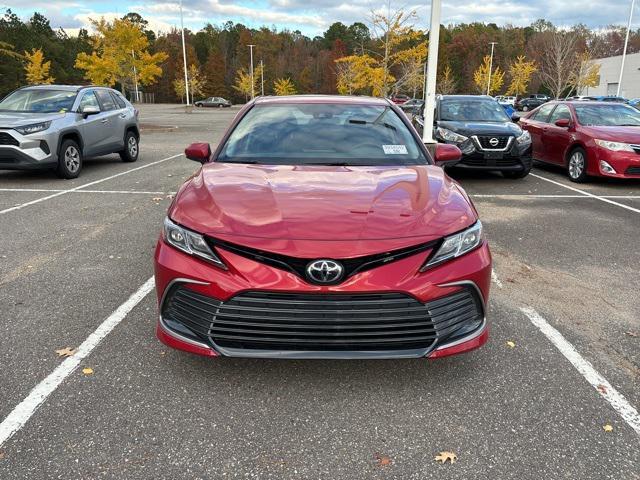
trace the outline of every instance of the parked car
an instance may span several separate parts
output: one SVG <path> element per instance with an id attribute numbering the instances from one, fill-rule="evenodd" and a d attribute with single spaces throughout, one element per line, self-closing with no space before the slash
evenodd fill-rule
<path id="1" fill-rule="evenodd" d="M 139 154 L 139 141 L 138 112 L 120 93 L 109 88 L 55 85 L 23 87 L 7 95 L 0 103 L 0 169 L 17 170 L 54 169 L 60 177 L 69 179 L 78 177 L 82 169 L 84 157 L 118 153 L 124 162 L 135 162 Z"/>
<path id="2" fill-rule="evenodd" d="M 505 105 L 514 106 L 516 101 L 516 97 L 514 96 L 499 96 L 495 98 L 501 105 Z"/>
<path id="3" fill-rule="evenodd" d="M 401 105 L 410 100 L 410 97 L 406 95 L 402 94 L 396 94 L 389 98 L 395 104 Z"/>
<path id="4" fill-rule="evenodd" d="M 517 110 L 526 112 L 532 110 L 551 100 L 547 95 L 541 94 L 533 94 L 528 97 L 517 100 L 514 105 Z"/>
<path id="5" fill-rule="evenodd" d="M 606 96 L 591 96 L 585 97 L 586 100 L 597 101 L 609 102 L 628 103 L 628 99 L 621 97 L 610 95 Z"/>
<path id="6" fill-rule="evenodd" d="M 507 178 L 524 178 L 531 171 L 531 139 L 528 133 L 522 130 L 505 111 L 503 107 L 491 97 L 485 96 L 441 96 L 436 99 L 434 137 L 438 142 L 456 145 L 461 149 L 463 155 L 455 167 L 473 170 L 500 171 Z M 422 116 L 416 119 L 418 130 L 422 129 Z"/>
<path id="7" fill-rule="evenodd" d="M 420 111 L 424 104 L 424 100 L 420 99 L 410 99 L 404 103 L 399 105 L 399 108 L 405 112 L 411 114 L 416 113 Z"/>
<path id="8" fill-rule="evenodd" d="M 208 107 L 227 108 L 232 106 L 231 102 L 221 97 L 208 97 L 208 98 L 194 102 L 195 107 Z"/>
<path id="9" fill-rule="evenodd" d="M 155 275 L 160 311 L 157 335 L 166 345 L 202 355 L 263 358 L 433 358 L 460 353 L 481 346 L 487 339 L 486 309 L 491 273 L 491 257 L 477 213 L 460 186 L 435 165 L 457 160 L 461 152 L 452 145 L 438 145 L 433 159 L 402 111 L 387 99 L 329 96 L 259 97 L 244 106 L 214 151 L 204 142 L 187 147 L 186 158 L 202 163 L 200 170 L 181 187 L 169 209 L 155 254 Z"/>
<path id="10" fill-rule="evenodd" d="M 624 178 L 640 178 L 640 111 L 624 104 L 612 102 L 548 102 L 521 120 L 521 125 L 530 133 L 533 143 L 533 156 L 536 160 L 562 166 L 566 169 L 570 179 L 575 182 L 584 182 L 591 176 L 602 176 Z"/>

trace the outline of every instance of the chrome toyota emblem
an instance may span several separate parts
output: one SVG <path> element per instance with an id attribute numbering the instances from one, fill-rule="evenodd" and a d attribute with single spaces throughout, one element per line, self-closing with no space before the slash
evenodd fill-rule
<path id="1" fill-rule="evenodd" d="M 496 147 L 499 143 L 499 139 L 494 137 L 489 140 L 489 144 L 493 147 Z"/>
<path id="2" fill-rule="evenodd" d="M 316 260 L 309 263 L 306 268 L 306 273 L 308 277 L 312 282 L 320 284 L 331 284 L 337 282 L 342 278 L 344 271 L 343 265 L 335 261 L 326 259 L 322 259 L 320 260 Z"/>

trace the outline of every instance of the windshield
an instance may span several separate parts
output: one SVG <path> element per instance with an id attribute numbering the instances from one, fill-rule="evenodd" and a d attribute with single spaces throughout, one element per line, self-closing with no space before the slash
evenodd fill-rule
<path id="1" fill-rule="evenodd" d="M 497 101 L 484 99 L 483 100 L 459 99 L 443 99 L 440 103 L 440 120 L 445 121 L 474 122 L 511 122 L 504 109 Z"/>
<path id="2" fill-rule="evenodd" d="M 640 111 L 628 106 L 620 104 L 610 104 L 604 105 L 574 105 L 579 123 L 585 126 L 640 126 Z"/>
<path id="3" fill-rule="evenodd" d="M 253 163 L 291 165 L 396 165 L 429 163 L 409 129 L 390 107 L 344 104 L 280 104 L 276 105 L 256 105 L 245 115 L 233 131 L 216 160 L 220 162 Z"/>
<path id="4" fill-rule="evenodd" d="M 0 102 L 0 111 L 30 112 L 37 113 L 45 113 L 66 112 L 71 110 L 77 93 L 72 91 L 40 89 L 25 89 L 13 92 Z"/>

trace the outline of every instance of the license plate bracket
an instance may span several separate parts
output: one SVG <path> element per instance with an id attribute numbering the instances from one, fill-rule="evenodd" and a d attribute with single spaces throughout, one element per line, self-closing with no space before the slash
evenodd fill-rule
<path id="1" fill-rule="evenodd" d="M 504 152 L 498 151 L 485 151 L 484 154 L 484 158 L 488 160 L 495 160 L 502 159 L 504 156 Z"/>

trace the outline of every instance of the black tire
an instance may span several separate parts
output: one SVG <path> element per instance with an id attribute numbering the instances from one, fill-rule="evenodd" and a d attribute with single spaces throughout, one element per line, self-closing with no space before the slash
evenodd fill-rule
<path id="1" fill-rule="evenodd" d="M 570 152 L 566 161 L 566 169 L 570 180 L 577 183 L 585 183 L 588 179 L 587 169 L 588 163 L 586 151 L 580 147 L 576 147 Z"/>
<path id="2" fill-rule="evenodd" d="M 522 111 L 527 112 L 529 111 L 529 107 L 525 105 L 525 106 L 522 107 Z"/>
<path id="3" fill-rule="evenodd" d="M 201 103 L 197 103 L 194 105 L 198 108 L 201 108 L 202 106 L 202 104 Z"/>
<path id="4" fill-rule="evenodd" d="M 139 151 L 139 140 L 137 135 L 132 131 L 130 130 L 125 133 L 124 143 L 125 147 L 123 151 L 119 152 L 121 158 L 123 162 L 134 162 L 138 159 Z"/>
<path id="5" fill-rule="evenodd" d="M 57 175 L 61 178 L 68 179 L 73 179 L 78 177 L 83 165 L 83 158 L 82 151 L 77 142 L 70 139 L 68 139 L 63 141 L 59 148 L 58 157 L 58 164 L 56 170 Z"/>
<path id="6" fill-rule="evenodd" d="M 505 178 L 510 179 L 521 179 L 527 177 L 531 170 L 531 166 L 523 170 L 519 171 L 503 171 L 502 173 Z"/>

